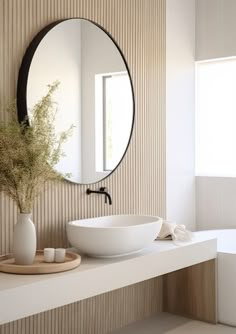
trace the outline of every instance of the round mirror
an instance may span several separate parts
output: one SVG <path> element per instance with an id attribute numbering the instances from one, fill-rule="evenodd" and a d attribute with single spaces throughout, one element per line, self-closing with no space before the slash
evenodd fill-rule
<path id="1" fill-rule="evenodd" d="M 134 107 L 133 90 L 128 68 L 124 58 L 116 43 L 101 27 L 85 19 L 69 19 L 52 23 L 41 31 L 33 40 L 25 53 L 19 73 L 17 92 L 18 117 L 21 122 L 35 104 L 46 94 L 49 85 L 56 81 L 60 82 L 59 87 L 54 95 L 54 99 L 57 104 L 57 113 L 55 122 L 56 132 L 60 132 L 74 125 L 73 133 L 63 148 L 65 155 L 56 168 L 59 172 L 71 174 L 69 181 L 82 184 L 88 184 L 98 182 L 106 177 L 115 170 L 121 161 L 128 147 L 133 127 L 134 117 Z"/>

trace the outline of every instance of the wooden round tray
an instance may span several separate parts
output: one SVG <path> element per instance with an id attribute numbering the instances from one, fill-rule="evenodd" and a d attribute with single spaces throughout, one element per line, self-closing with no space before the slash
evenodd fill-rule
<path id="1" fill-rule="evenodd" d="M 65 258 L 65 262 L 61 263 L 48 263 L 44 262 L 43 251 L 41 250 L 37 250 L 34 262 L 32 265 L 16 265 L 14 258 L 6 259 L 0 262 L 0 272 L 10 273 L 15 274 L 43 274 L 56 273 L 65 271 L 73 269 L 79 266 L 81 262 L 81 256 L 75 253 L 71 252 L 67 252 Z"/>

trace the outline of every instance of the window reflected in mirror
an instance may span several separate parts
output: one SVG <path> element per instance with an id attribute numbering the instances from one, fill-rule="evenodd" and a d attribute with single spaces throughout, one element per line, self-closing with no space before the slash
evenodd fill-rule
<path id="1" fill-rule="evenodd" d="M 113 170 L 119 162 L 122 155 L 124 154 L 130 134 L 130 130 L 132 126 L 133 114 L 133 106 L 132 95 L 128 73 L 126 72 L 117 72 L 115 73 L 97 74 L 95 80 L 96 103 L 95 107 L 96 115 L 96 172 L 108 172 Z"/>

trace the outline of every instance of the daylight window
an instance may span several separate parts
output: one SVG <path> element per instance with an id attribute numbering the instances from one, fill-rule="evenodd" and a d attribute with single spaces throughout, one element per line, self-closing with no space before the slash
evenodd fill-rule
<path id="1" fill-rule="evenodd" d="M 196 65 L 196 175 L 215 176 L 236 176 L 236 58 L 229 58 L 215 61 L 199 62 Z"/>

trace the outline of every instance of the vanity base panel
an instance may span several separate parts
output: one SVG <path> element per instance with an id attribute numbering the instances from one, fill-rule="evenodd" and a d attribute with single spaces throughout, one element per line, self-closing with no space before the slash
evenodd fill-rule
<path id="1" fill-rule="evenodd" d="M 217 323 L 216 298 L 216 261 L 214 259 L 170 273 L 163 276 L 163 310 L 167 312 L 211 323 Z"/>
<path id="2" fill-rule="evenodd" d="M 211 260 L 192 266 L 161 276 L 106 293 L 74 303 L 57 308 L 15 321 L 0 326 L 0 334 L 31 334 L 34 327 L 36 334 L 50 334 L 54 333 L 61 334 L 84 334 L 88 333 L 105 334 L 134 322 L 141 320 L 164 311 L 207 322 L 213 323 L 217 323 L 216 302 L 216 277 L 215 272 L 216 264 L 216 260 Z"/>
<path id="3" fill-rule="evenodd" d="M 57 308 L 31 316 L 11 322 L 5 324 L 0 327 L 0 334 L 86 334 L 90 333 L 97 334 L 104 334 L 109 333 L 116 329 L 121 328 L 129 324 L 149 317 L 157 314 L 162 311 L 162 276 L 161 276 L 106 293 L 74 303 Z M 78 289 L 83 288 L 78 285 Z"/>
<path id="4" fill-rule="evenodd" d="M 184 316 L 190 318 L 212 323 L 217 323 L 216 302 L 216 277 L 215 273 L 216 263 L 215 259 L 201 263 L 132 285 L 105 293 L 70 304 L 5 324 L 0 327 L 1 334 L 37 334 L 84 334 L 89 333 L 104 334 L 109 333 L 116 329 L 121 328 L 136 321 L 144 319 L 163 311 Z"/>

